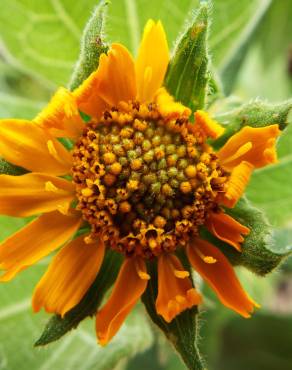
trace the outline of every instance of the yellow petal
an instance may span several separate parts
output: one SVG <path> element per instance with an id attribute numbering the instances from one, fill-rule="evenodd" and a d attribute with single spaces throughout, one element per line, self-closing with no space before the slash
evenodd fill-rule
<path id="1" fill-rule="evenodd" d="M 230 216 L 222 212 L 219 213 L 211 212 L 208 217 L 206 221 L 205 225 L 211 233 L 213 233 L 216 237 L 225 242 L 229 244 L 239 251 L 241 251 L 241 244 L 244 240 L 243 235 L 249 235 L 250 229 L 241 224 Z"/>
<path id="2" fill-rule="evenodd" d="M 191 281 L 178 258 L 175 255 L 163 254 L 158 258 L 158 295 L 156 301 L 156 312 L 163 317 L 165 321 L 169 322 L 173 320 L 173 318 L 185 310 L 199 304 L 202 300 L 201 297 L 193 287 Z"/>
<path id="3" fill-rule="evenodd" d="M 200 131 L 206 138 L 210 138 L 215 139 L 222 135 L 224 131 L 224 128 L 216 121 L 211 118 L 208 113 L 200 110 L 199 110 L 195 112 L 195 123 L 194 128 Z"/>
<path id="4" fill-rule="evenodd" d="M 157 108 L 159 112 L 164 118 L 169 119 L 183 118 L 187 118 L 191 115 L 191 110 L 180 103 L 175 101 L 173 97 L 167 92 L 165 88 L 160 88 L 157 92 L 154 99 L 157 105 Z"/>
<path id="5" fill-rule="evenodd" d="M 51 174 L 56 175 L 64 175 L 70 172 L 72 161 L 70 153 L 66 150 L 64 146 L 51 136 L 37 124 L 33 122 L 22 120 L 6 119 L 0 121 L 0 155 L 13 164 L 23 167 L 31 171 Z"/>
<path id="6" fill-rule="evenodd" d="M 0 246 L 0 264 L 2 269 L 6 270 L 3 276 L 1 276 L 0 281 L 6 281 L 12 279 L 17 273 L 35 263 L 65 243 L 79 228 L 81 221 L 80 215 L 74 213 L 67 216 L 62 215 L 60 212 L 56 211 L 41 216 L 23 228 L 19 231 L 2 242 Z"/>
<path id="7" fill-rule="evenodd" d="M 233 268 L 222 252 L 217 248 L 208 242 L 198 238 L 193 241 L 193 244 L 187 247 L 187 253 L 189 261 L 194 268 L 214 291 L 220 300 L 224 305 L 237 312 L 241 315 L 246 318 L 250 317 L 250 313 L 252 313 L 254 308 L 258 306 L 247 294 L 242 287 L 234 272 Z M 207 263 L 201 258 L 199 253 L 195 250 L 198 249 L 201 254 L 211 256 L 216 259 L 216 262 L 211 264 Z"/>
<path id="8" fill-rule="evenodd" d="M 147 279 L 140 277 L 137 270 L 141 269 L 141 261 L 139 261 L 139 267 L 137 267 L 137 262 L 135 257 L 131 258 L 126 258 L 121 268 L 112 292 L 107 302 L 97 314 L 96 319 L 96 330 L 97 336 L 101 345 L 107 344 L 120 328 L 127 316 L 134 306 L 145 290 L 147 285 Z M 143 270 L 147 271 L 144 266 Z"/>
<path id="9" fill-rule="evenodd" d="M 36 173 L 30 173 L 19 176 L 0 175 L 0 213 L 11 216 L 22 217 L 30 216 L 35 214 L 49 212 L 62 208 L 68 208 L 75 195 L 75 188 L 72 182 L 56 177 L 48 175 Z"/>
<path id="10" fill-rule="evenodd" d="M 85 126 L 82 120 L 78 109 L 76 100 L 72 93 L 65 89 L 66 88 L 60 87 L 57 91 L 46 108 L 42 110 L 34 120 L 37 123 L 48 130 L 55 137 L 65 137 L 69 138 L 76 139 L 81 135 L 82 131 Z"/>
<path id="11" fill-rule="evenodd" d="M 76 98 L 80 110 L 90 115 L 97 117 L 108 107 L 117 106 L 120 101 L 125 101 L 134 100 L 136 96 L 136 84 L 134 62 L 130 54 L 126 48 L 119 44 L 113 44 L 107 55 L 103 54 L 101 55 L 98 69 L 89 76 L 80 87 L 75 90 L 73 94 Z"/>
<path id="12" fill-rule="evenodd" d="M 219 195 L 219 201 L 226 206 L 230 208 L 234 207 L 243 194 L 248 183 L 250 179 L 252 172 L 254 168 L 249 162 L 243 161 L 233 169 L 229 178 L 225 185 L 225 192 L 223 195 Z"/>
<path id="13" fill-rule="evenodd" d="M 227 170 L 231 170 L 243 161 L 248 162 L 257 168 L 262 167 L 277 161 L 276 148 L 276 139 L 280 132 L 278 124 L 268 126 L 259 128 L 255 128 L 247 126 L 242 129 L 230 138 L 217 154 L 222 166 Z"/>
<path id="14" fill-rule="evenodd" d="M 47 271 L 37 285 L 35 289 L 32 302 L 33 310 L 37 313 L 43 306 L 47 312 L 60 314 L 62 317 L 72 308 L 77 305 L 86 293 L 95 279 L 102 263 L 105 249 L 104 244 L 98 242 L 87 244 L 84 241 L 84 235 L 81 236 L 70 242 L 55 256 Z"/>
<path id="15" fill-rule="evenodd" d="M 156 91 L 162 86 L 169 61 L 169 53 L 167 41 L 164 29 L 160 21 L 156 23 L 152 20 L 149 20 L 145 26 L 143 36 L 139 50 L 136 65 L 136 70 L 138 94 L 138 100 L 141 102 L 147 102 L 153 100 Z"/>

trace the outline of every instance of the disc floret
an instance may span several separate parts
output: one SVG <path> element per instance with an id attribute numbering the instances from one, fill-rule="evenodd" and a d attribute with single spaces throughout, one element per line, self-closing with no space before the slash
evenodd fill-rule
<path id="1" fill-rule="evenodd" d="M 73 178 L 77 188 L 78 208 L 82 211 L 83 217 L 91 226 L 91 239 L 102 238 L 110 247 L 127 255 L 137 255 L 147 258 L 160 255 L 163 251 L 172 252 L 179 246 L 185 245 L 190 237 L 198 235 L 198 227 L 204 223 L 209 211 L 217 207 L 216 198 L 224 185 L 224 172 L 211 148 L 184 116 L 166 117 L 160 114 L 155 104 L 141 104 L 132 102 L 121 104 L 118 109 L 114 108 L 105 112 L 100 120 L 90 122 L 75 146 L 73 154 Z"/>

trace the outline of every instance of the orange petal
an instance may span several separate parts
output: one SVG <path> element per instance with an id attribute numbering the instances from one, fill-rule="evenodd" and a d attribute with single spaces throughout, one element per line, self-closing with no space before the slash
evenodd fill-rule
<path id="1" fill-rule="evenodd" d="M 239 165 L 242 161 L 246 161 L 253 165 L 254 167 L 259 168 L 271 163 L 275 163 L 277 160 L 276 149 L 275 145 L 277 136 L 279 136 L 280 132 L 278 125 L 274 124 L 269 126 L 258 128 L 247 126 L 242 129 L 230 138 L 217 154 L 222 166 L 227 170 L 232 170 L 235 166 Z"/>
<path id="2" fill-rule="evenodd" d="M 212 233 L 219 239 L 229 244 L 239 251 L 241 251 L 240 243 L 244 241 L 243 235 L 249 235 L 250 229 L 241 224 L 230 216 L 222 212 L 218 213 L 212 212 L 209 215 L 205 225 L 211 233 Z"/>
<path id="3" fill-rule="evenodd" d="M 233 169 L 230 176 L 228 180 L 225 184 L 225 193 L 219 196 L 219 201 L 226 206 L 230 208 L 234 207 L 243 194 L 248 183 L 250 179 L 254 166 L 248 162 L 244 161 L 237 166 Z"/>
<path id="4" fill-rule="evenodd" d="M 199 304 L 202 300 L 201 297 L 193 287 L 191 281 L 188 277 L 188 272 L 184 270 L 183 266 L 177 257 L 173 255 L 163 254 L 158 258 L 158 295 L 156 301 L 156 312 L 163 317 L 165 321 L 169 322 L 180 313 L 185 310 Z"/>
<path id="5" fill-rule="evenodd" d="M 108 106 L 117 106 L 120 101 L 125 101 L 134 100 L 136 97 L 136 86 L 134 62 L 130 54 L 126 48 L 119 44 L 113 44 L 107 55 L 103 53 L 100 57 L 99 66 L 97 70 L 90 75 L 88 79 L 84 81 L 82 85 L 73 92 L 73 93 L 77 100 L 80 110 L 90 115 L 97 116 Z"/>
<path id="6" fill-rule="evenodd" d="M 157 90 L 162 86 L 169 61 L 169 53 L 167 41 L 164 29 L 160 21 L 156 23 L 152 20 L 149 20 L 145 26 L 143 36 L 139 50 L 136 65 L 136 70 L 138 94 L 138 100 L 141 102 L 145 102 L 152 101 Z"/>
<path id="7" fill-rule="evenodd" d="M 69 138 L 76 139 L 80 136 L 85 125 L 80 116 L 76 100 L 73 95 L 69 91 L 62 87 L 57 90 L 57 91 L 46 108 L 41 112 L 38 115 L 34 120 L 37 123 L 48 130 L 55 137 L 65 137 Z"/>
<path id="8" fill-rule="evenodd" d="M 2 269 L 6 270 L 5 274 L 1 276 L 0 281 L 7 281 L 13 278 L 17 273 L 38 261 L 66 242 L 79 228 L 81 221 L 80 216 L 76 213 L 66 216 L 57 211 L 55 211 L 41 216 L 23 228 L 19 231 L 2 242 L 0 246 L 0 265 Z"/>
<path id="9" fill-rule="evenodd" d="M 81 236 L 70 242 L 55 256 L 48 269 L 37 285 L 35 289 L 32 302 L 33 310 L 37 313 L 43 306 L 47 312 L 60 314 L 62 316 L 72 308 L 77 305 L 86 293 L 95 279 L 102 263 L 104 255 L 105 247 L 102 242 L 98 243 L 86 244 L 84 241 L 84 235 Z"/>
<path id="10" fill-rule="evenodd" d="M 51 136 L 37 124 L 33 122 L 22 120 L 6 119 L 0 121 L 0 155 L 4 157 L 7 161 L 19 166 L 23 167 L 31 171 L 51 174 L 56 175 L 64 175 L 70 172 L 72 161 L 70 154 L 61 143 Z"/>
<path id="11" fill-rule="evenodd" d="M 237 312 L 244 317 L 248 318 L 257 304 L 252 300 L 249 297 L 243 289 L 235 274 L 232 266 L 222 252 L 211 244 L 206 241 L 196 238 L 193 242 L 193 244 L 187 247 L 187 254 L 190 262 L 195 269 L 215 292 L 220 300 L 224 305 Z M 207 263 L 202 259 L 201 255 L 206 255 L 211 256 L 217 261 L 214 263 Z"/>
<path id="12" fill-rule="evenodd" d="M 69 206 L 75 195 L 75 188 L 72 182 L 53 176 L 36 173 L 29 173 L 19 176 L 0 175 L 0 213 L 11 216 L 22 217 L 30 216 L 40 213 L 50 212 L 57 209 L 63 212 L 68 211 Z"/>
<path id="13" fill-rule="evenodd" d="M 139 264 L 137 267 L 137 260 L 134 256 L 133 258 L 126 258 L 121 268 L 112 292 L 107 302 L 97 314 L 96 319 L 96 328 L 97 336 L 101 345 L 106 345 L 117 332 L 123 323 L 129 313 L 145 290 L 147 285 L 147 278 L 140 277 L 137 271 L 141 271 L 141 265 L 146 263 L 143 261 L 139 260 Z M 142 270 L 146 271 L 145 265 Z"/>
<path id="14" fill-rule="evenodd" d="M 195 112 L 195 123 L 194 127 L 202 133 L 206 138 L 210 138 L 215 139 L 219 137 L 223 134 L 224 130 L 224 128 L 217 122 L 210 117 L 208 113 L 201 110 L 199 110 Z"/>
<path id="15" fill-rule="evenodd" d="M 156 96 L 155 97 L 155 101 L 157 105 L 157 108 L 161 115 L 167 119 L 174 119 L 182 117 L 187 118 L 191 115 L 191 110 L 180 103 L 175 101 L 173 97 L 167 92 L 165 88 L 160 88 L 157 92 Z"/>
<path id="16" fill-rule="evenodd" d="M 102 112 L 106 110 L 108 106 L 106 102 L 99 96 L 98 86 L 100 78 L 99 77 L 99 71 L 98 69 L 92 73 L 78 88 L 73 91 L 73 96 L 75 97 L 79 110 L 94 118 L 98 118 L 101 116 Z"/>

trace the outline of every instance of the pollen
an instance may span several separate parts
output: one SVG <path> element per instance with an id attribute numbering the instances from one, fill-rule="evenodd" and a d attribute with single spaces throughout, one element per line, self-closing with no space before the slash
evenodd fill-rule
<path id="1" fill-rule="evenodd" d="M 221 167 L 214 152 L 204 141 L 197 131 L 190 128 L 192 124 L 183 117 L 163 116 L 154 104 L 139 104 L 135 102 L 129 102 L 104 113 L 99 122 L 89 122 L 74 148 L 72 174 L 76 186 L 78 199 L 77 209 L 81 210 L 84 219 L 91 227 L 90 240 L 101 239 L 111 248 L 129 256 L 135 255 L 148 259 L 166 252 L 172 252 L 188 243 L 190 239 L 197 236 L 199 227 L 204 224 L 209 212 L 217 207 L 216 198 L 226 182 L 226 175 Z"/>

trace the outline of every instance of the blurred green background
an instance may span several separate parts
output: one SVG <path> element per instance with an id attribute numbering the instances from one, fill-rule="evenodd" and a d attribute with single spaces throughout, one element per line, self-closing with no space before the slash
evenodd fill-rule
<path id="1" fill-rule="evenodd" d="M 87 320 L 79 328 L 56 343 L 45 348 L 33 349 L 33 344 L 40 334 L 48 318 L 46 314 L 33 315 L 30 306 L 30 298 L 33 287 L 47 266 L 48 259 L 37 266 L 20 274 L 12 283 L 0 285 L 0 369 L 8 370 L 25 369 L 87 370 L 91 369 L 164 370 L 179 370 L 185 368 L 161 335 L 150 327 L 141 305 L 135 310 L 112 343 L 103 349 L 96 345 L 93 320 Z M 1 0 L 0 25 L 0 117 L 32 118 L 46 103 L 58 85 L 67 85 L 78 55 L 82 30 L 98 0 L 83 0 L 75 3 L 70 0 Z M 221 79 L 229 98 L 212 107 L 214 113 L 258 97 L 264 101 L 279 102 L 292 97 L 292 0 L 214 0 L 213 19 L 210 32 L 210 53 L 213 63 L 214 73 Z M 245 320 L 221 306 L 212 293 L 204 287 L 206 298 L 201 314 L 201 351 L 211 370 L 292 370 L 292 264 L 291 259 L 274 273 L 266 278 L 259 278 L 243 270 L 238 271 L 245 288 L 263 307 L 249 320 Z M 124 42 L 135 54 L 144 24 L 148 18 L 161 19 L 165 27 L 170 46 L 174 45 L 176 38 L 183 29 L 184 23 L 198 4 L 199 0 L 111 0 L 105 33 L 109 41 Z M 254 173 L 248 195 L 255 205 L 264 210 L 275 228 L 275 236 L 280 249 L 292 245 L 292 148 L 292 129 L 290 126 L 279 143 L 280 164 Z M 4 238 L 25 224 L 26 220 L 0 216 L 0 239 Z"/>

